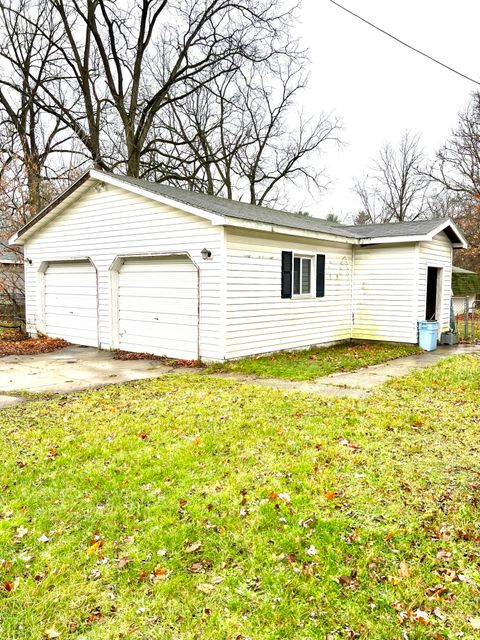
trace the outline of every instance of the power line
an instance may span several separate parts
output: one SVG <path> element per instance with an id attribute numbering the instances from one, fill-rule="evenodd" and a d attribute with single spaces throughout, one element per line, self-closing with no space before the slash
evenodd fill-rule
<path id="1" fill-rule="evenodd" d="M 337 2 L 334 0 L 328 0 L 332 3 L 344 11 L 365 23 L 371 27 L 397 42 L 424 57 L 463 78 L 480 86 L 480 82 L 442 62 L 400 39 L 392 34 L 381 28 Z"/>

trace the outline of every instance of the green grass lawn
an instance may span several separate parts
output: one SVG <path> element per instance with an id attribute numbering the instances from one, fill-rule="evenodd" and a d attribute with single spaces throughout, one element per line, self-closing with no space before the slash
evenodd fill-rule
<path id="1" fill-rule="evenodd" d="M 286 393 L 203 376 L 184 374 L 36 402 L 0 412 L 1 469 L 0 474 L 0 626 L 2 639 L 154 640 L 376 639 L 478 639 L 480 620 L 480 358 L 464 355 L 387 384 L 364 401 Z"/>
<path id="2" fill-rule="evenodd" d="M 251 374 L 262 377 L 272 377 L 301 381 L 310 380 L 333 373 L 358 369 L 363 367 L 377 364 L 400 357 L 422 352 L 417 345 L 378 343 L 369 343 L 348 343 L 327 347 L 315 347 L 307 350 L 278 352 L 270 355 L 250 357 L 226 362 L 212 364 L 206 369 L 206 373 L 225 372 L 232 372 L 240 374 Z"/>

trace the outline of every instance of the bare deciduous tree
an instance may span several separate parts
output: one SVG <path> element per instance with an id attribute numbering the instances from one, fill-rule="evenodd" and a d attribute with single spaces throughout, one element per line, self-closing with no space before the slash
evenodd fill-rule
<path id="1" fill-rule="evenodd" d="M 436 162 L 431 172 L 431 177 L 449 191 L 461 194 L 477 200 L 480 196 L 480 92 L 475 92 L 472 96 L 470 103 L 464 111 L 459 114 L 459 121 L 457 126 L 452 132 L 450 137 L 437 153 Z"/>
<path id="2" fill-rule="evenodd" d="M 167 106 L 178 102 L 215 79 L 234 72 L 246 61 L 260 63 L 278 55 L 287 54 L 291 48 L 288 32 L 292 14 L 289 8 L 284 9 L 283 2 L 273 3 L 267 0 L 169 0 L 129 0 L 120 5 L 113 0 L 35 0 L 49 16 L 50 30 L 42 28 L 40 38 L 53 53 L 47 60 L 49 78 L 35 100 L 46 112 L 59 115 L 64 125 L 69 127 L 81 141 L 96 165 L 106 169 L 118 167 L 131 176 L 140 176 L 142 153 L 149 140 L 154 122 Z M 8 12 L 19 15 L 11 0 Z M 31 10 L 26 20 L 37 26 Z M 30 8 L 35 3 L 26 1 Z"/>
<path id="3" fill-rule="evenodd" d="M 48 15 L 45 9 L 36 15 L 34 22 L 26 18 L 29 8 L 26 0 L 15 0 L 16 11 L 12 11 L 4 4 L 0 4 L 0 16 L 4 38 L 0 45 L 0 58 L 2 62 L 0 84 L 0 179 L 6 174 L 1 184 L 8 187 L 2 196 L 4 200 L 7 193 L 11 193 L 11 219 L 22 223 L 38 211 L 48 198 L 50 189 L 44 181 L 53 179 L 64 171 L 58 158 L 66 145 L 70 149 L 70 134 L 57 116 L 45 114 L 38 105 L 38 97 L 47 81 L 46 63 L 53 50 L 47 39 L 42 37 L 42 33 L 52 33 Z M 19 189 L 23 173 L 26 189 L 20 189 L 17 195 L 8 186 L 13 184 Z M 8 6 L 14 6 L 12 1 Z"/>
<path id="4" fill-rule="evenodd" d="M 401 138 L 398 149 L 394 149 L 390 144 L 386 144 L 381 150 L 371 173 L 362 179 L 355 182 L 354 189 L 361 203 L 361 210 L 371 223 L 386 222 L 399 222 L 417 219 L 426 215 L 430 180 L 424 170 L 425 157 L 420 145 L 419 136 L 405 131 Z"/>
<path id="5" fill-rule="evenodd" d="M 145 168 L 159 181 L 165 181 L 229 198 L 247 196 L 250 203 L 257 204 L 276 203 L 288 184 L 300 181 L 320 187 L 322 175 L 318 156 L 325 142 L 338 139 L 339 122 L 328 114 L 318 114 L 314 120 L 293 112 L 296 95 L 305 87 L 300 61 L 290 59 L 287 66 L 277 68 L 269 81 L 265 79 L 265 68 L 257 65 L 220 79 L 196 92 L 170 110 L 169 121 L 161 123 L 144 159 Z"/>
<path id="6" fill-rule="evenodd" d="M 25 168 L 32 167 L 27 177 L 27 196 L 37 210 L 42 198 L 39 188 L 45 176 L 47 158 L 56 163 L 65 152 L 72 156 L 66 166 L 76 166 L 90 160 L 99 168 L 175 184 L 209 193 L 247 199 L 254 204 L 275 203 L 290 183 L 304 182 L 321 186 L 322 175 L 317 159 L 324 142 L 337 137 L 339 123 L 325 113 L 313 119 L 293 112 L 296 95 L 304 88 L 306 55 L 291 36 L 296 0 L 157 0 L 13 0 L 0 0 L 0 28 L 5 37 L 0 56 L 12 71 L 5 94 L 5 108 L 13 141 L 21 128 L 26 131 L 21 140 L 22 154 L 15 153 Z M 12 95 L 19 97 L 26 116 L 18 125 L 6 107 Z"/>

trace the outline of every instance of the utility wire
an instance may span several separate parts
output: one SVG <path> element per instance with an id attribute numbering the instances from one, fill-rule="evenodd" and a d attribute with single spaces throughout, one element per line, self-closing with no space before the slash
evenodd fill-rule
<path id="1" fill-rule="evenodd" d="M 328 0 L 333 4 L 344 11 L 365 23 L 371 27 L 397 42 L 424 57 L 463 78 L 480 86 L 480 82 L 440 61 L 400 39 L 392 34 L 381 28 L 337 2 L 334 0 Z"/>

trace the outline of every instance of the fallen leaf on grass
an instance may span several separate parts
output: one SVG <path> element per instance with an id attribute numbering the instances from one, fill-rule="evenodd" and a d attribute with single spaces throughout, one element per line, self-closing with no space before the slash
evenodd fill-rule
<path id="1" fill-rule="evenodd" d="M 350 575 L 344 575 L 337 578 L 336 581 L 341 585 L 339 586 L 351 588 L 353 589 L 356 588 L 360 585 L 359 584 L 356 578 L 356 572 L 352 572 L 352 574 Z"/>
<path id="2" fill-rule="evenodd" d="M 445 620 L 446 616 L 438 607 L 433 610 L 433 614 L 440 620 L 442 621 Z"/>
<path id="3" fill-rule="evenodd" d="M 163 580 L 167 578 L 169 573 L 169 569 L 159 566 L 161 565 L 157 565 L 154 569 L 152 574 L 154 578 L 161 580 Z"/>
<path id="4" fill-rule="evenodd" d="M 445 593 L 447 589 L 444 585 L 440 585 L 433 587 L 429 588 L 426 590 L 426 594 L 432 599 L 440 599 L 441 596 Z"/>
<path id="5" fill-rule="evenodd" d="M 473 629 L 478 630 L 480 630 L 480 617 L 468 617 L 467 620 Z"/>
<path id="6" fill-rule="evenodd" d="M 397 530 L 393 530 L 389 532 L 388 532 L 384 539 L 385 541 L 389 541 L 390 540 L 394 537 L 397 532 Z"/>
<path id="7" fill-rule="evenodd" d="M 209 560 L 205 561 L 203 560 L 199 560 L 201 561 L 194 562 L 188 569 L 190 573 L 202 573 L 210 569 L 213 563 Z"/>
<path id="8" fill-rule="evenodd" d="M 360 446 L 345 439 L 344 439 L 340 441 L 341 445 L 351 450 L 351 452 L 356 452 L 360 450 Z"/>
<path id="9" fill-rule="evenodd" d="M 409 610 L 407 613 L 408 618 L 411 622 L 415 622 L 424 625 L 428 625 L 430 621 L 428 613 L 419 609 L 414 610 Z"/>
<path id="10" fill-rule="evenodd" d="M 93 609 L 95 610 L 91 611 L 86 619 L 86 623 L 89 624 L 93 624 L 97 622 L 100 622 L 104 620 L 104 617 L 100 609 Z"/>
<path id="11" fill-rule="evenodd" d="M 44 637 L 48 640 L 52 640 L 61 636 L 61 633 L 54 628 L 53 627 L 48 629 L 44 632 Z"/>
<path id="12" fill-rule="evenodd" d="M 399 573 L 400 577 L 405 578 L 410 577 L 411 573 L 411 569 L 409 565 L 404 561 L 401 561 L 400 564 L 399 569 Z"/>
<path id="13" fill-rule="evenodd" d="M 44 534 L 42 534 L 37 540 L 39 541 L 37 542 L 45 543 L 49 542 L 49 538 Z"/>
<path id="14" fill-rule="evenodd" d="M 100 548 L 104 546 L 105 542 L 100 536 L 96 535 L 95 535 L 88 548 L 87 547 L 87 552 L 90 556 L 91 555 L 97 552 Z"/>
<path id="15" fill-rule="evenodd" d="M 7 592 L 11 592 L 17 589 L 19 585 L 20 581 L 20 577 L 16 577 L 13 581 L 5 580 L 4 583 L 4 587 Z"/>
<path id="16" fill-rule="evenodd" d="M 452 554 L 452 550 L 442 549 L 440 549 L 436 556 L 438 560 L 448 560 L 451 558 Z"/>
<path id="17" fill-rule="evenodd" d="M 117 565 L 119 568 L 123 568 L 128 565 L 131 561 L 131 559 L 127 556 L 120 558 L 117 563 Z"/>
<path id="18" fill-rule="evenodd" d="M 201 583 L 196 586 L 197 590 L 203 593 L 208 594 L 212 592 L 214 588 L 214 585 L 210 583 Z"/>
<path id="19" fill-rule="evenodd" d="M 291 502 L 291 498 L 289 494 L 285 492 L 282 493 L 278 493 L 274 491 L 273 491 L 268 495 L 268 500 L 272 502 L 282 501 L 287 503 Z"/>
<path id="20" fill-rule="evenodd" d="M 21 539 L 27 535 L 28 531 L 28 529 L 23 526 L 19 526 L 16 530 L 16 533 L 14 537 L 17 539 Z"/>
<path id="21" fill-rule="evenodd" d="M 200 550 L 202 546 L 202 542 L 201 541 L 197 541 L 193 543 L 188 545 L 183 550 L 187 553 L 192 553 L 196 552 Z"/>

